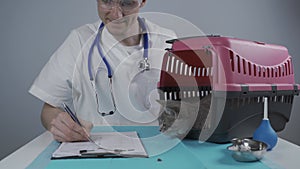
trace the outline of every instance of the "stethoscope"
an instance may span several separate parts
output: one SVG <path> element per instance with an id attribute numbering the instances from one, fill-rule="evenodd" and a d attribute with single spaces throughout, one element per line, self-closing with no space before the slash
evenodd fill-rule
<path id="1" fill-rule="evenodd" d="M 110 64 L 108 62 L 102 50 L 100 45 L 101 33 L 104 27 L 104 23 L 101 23 L 96 36 L 89 50 L 88 57 L 88 72 L 92 87 L 93 87 L 95 93 L 97 106 L 97 112 L 103 116 L 109 115 L 113 115 L 116 110 L 117 110 L 115 101 L 112 88 L 112 76 L 113 76 Z M 92 68 L 92 58 L 93 50 L 97 45 L 98 52 L 102 59 L 107 69 L 108 76 L 110 88 L 110 93 L 112 100 L 114 108 L 110 111 L 108 113 L 99 111 L 99 103 L 97 91 L 95 82 L 95 78 L 93 77 Z M 139 16 L 137 19 L 142 30 L 143 36 L 143 49 L 144 47 L 143 56 L 143 60 L 139 62 L 138 66 L 141 70 L 142 72 L 150 70 L 150 64 L 148 61 L 149 38 L 146 28 L 145 22 Z"/>

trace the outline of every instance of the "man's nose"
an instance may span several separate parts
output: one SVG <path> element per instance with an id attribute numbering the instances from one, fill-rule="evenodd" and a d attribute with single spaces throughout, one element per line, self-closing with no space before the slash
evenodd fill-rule
<path id="1" fill-rule="evenodd" d="M 121 7 L 120 8 L 119 4 L 115 4 L 112 8 L 110 14 L 111 12 L 112 19 L 119 19 L 123 17 L 123 15 Z"/>

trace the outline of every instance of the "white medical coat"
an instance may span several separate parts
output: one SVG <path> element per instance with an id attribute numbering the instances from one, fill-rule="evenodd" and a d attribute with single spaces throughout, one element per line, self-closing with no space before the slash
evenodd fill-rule
<path id="1" fill-rule="evenodd" d="M 100 22 L 85 25 L 73 30 L 69 35 L 65 41 L 51 57 L 34 82 L 29 90 L 30 93 L 45 102 L 56 107 L 61 107 L 63 102 L 68 104 L 76 113 L 79 118 L 90 121 L 95 125 L 157 125 L 158 106 L 155 100 L 157 97 L 157 91 L 153 90 L 156 86 L 159 79 L 160 71 L 165 48 L 170 47 L 170 44 L 166 44 L 165 41 L 176 38 L 175 32 L 161 27 L 145 19 L 146 28 L 149 33 L 149 62 L 151 65 L 151 72 L 141 73 L 138 67 L 138 63 L 143 59 L 143 47 L 139 50 L 134 51 L 130 55 L 124 46 L 116 41 L 105 28 L 101 35 L 101 46 L 112 69 L 113 73 L 113 91 L 116 101 L 117 111 L 112 115 L 102 117 L 97 111 L 97 107 L 95 93 L 90 81 L 88 70 L 88 52 L 95 38 Z M 108 83 L 107 70 L 98 52 L 96 46 L 93 51 L 92 64 L 93 76 L 98 69 L 97 78 L 98 93 L 100 94 L 100 111 L 106 110 L 106 113 L 113 108 L 109 91 Z"/>

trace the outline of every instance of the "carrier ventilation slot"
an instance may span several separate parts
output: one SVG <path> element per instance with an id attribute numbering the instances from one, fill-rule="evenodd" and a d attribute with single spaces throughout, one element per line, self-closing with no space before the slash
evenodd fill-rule
<path id="1" fill-rule="evenodd" d="M 231 108 L 234 109 L 238 107 L 241 107 L 247 105 L 258 104 L 263 103 L 263 97 L 261 96 L 255 96 L 257 97 L 252 97 L 234 98 L 228 99 L 228 103 Z M 272 96 L 268 97 L 269 102 L 280 103 L 289 104 L 293 104 L 294 95 L 280 95 L 278 96 Z"/>
<path id="2" fill-rule="evenodd" d="M 163 92 L 163 98 L 160 99 L 167 100 L 179 100 L 193 98 L 200 98 L 200 99 L 212 93 L 211 88 L 207 88 L 207 91 L 206 89 L 202 90 L 182 90 L 178 91 L 174 90 L 166 91 Z"/>
<path id="3" fill-rule="evenodd" d="M 213 68 L 211 67 L 201 67 L 193 66 L 189 65 L 183 61 L 178 59 L 173 55 L 170 54 L 168 57 L 165 67 L 166 72 L 173 74 L 185 76 L 194 77 L 205 77 L 212 76 L 213 74 Z"/>
<path id="4" fill-rule="evenodd" d="M 251 76 L 254 76 L 268 78 L 281 77 L 288 76 L 293 74 L 293 69 L 291 63 L 291 59 L 287 60 L 287 61 L 275 66 L 265 66 L 256 64 L 246 59 L 241 57 L 240 55 L 236 55 L 233 51 L 229 50 L 229 57 L 230 61 L 231 71 Z"/>

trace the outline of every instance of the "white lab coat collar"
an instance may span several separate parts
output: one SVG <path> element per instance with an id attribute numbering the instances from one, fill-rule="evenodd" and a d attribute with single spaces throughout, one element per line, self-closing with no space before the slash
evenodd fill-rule
<path id="1" fill-rule="evenodd" d="M 105 56 L 110 56 L 106 58 L 110 64 L 111 68 L 112 66 L 112 72 L 122 61 L 123 60 L 129 56 L 129 55 L 122 44 L 115 39 L 108 30 L 104 27 L 104 28 L 101 33 L 101 41 L 100 39 L 101 46 Z M 149 34 L 148 38 L 149 42 L 149 48 L 153 47 L 152 46 L 152 38 L 150 34 L 151 33 L 147 33 Z M 153 30 L 147 30 L 150 29 L 147 22 L 149 21 L 145 20 L 145 24 L 146 26 L 147 32 L 153 32 Z M 112 50 L 110 49 L 114 48 L 114 50 Z M 99 25 L 100 27 L 100 22 Z"/>
<path id="2" fill-rule="evenodd" d="M 104 26 L 104 29 L 102 30 L 101 37 L 102 37 L 100 41 L 103 46 L 109 49 L 110 48 L 115 47 L 117 45 L 122 45 L 121 43 L 114 38 Z M 147 31 L 149 35 L 148 37 L 149 43 L 149 47 L 153 46 L 152 45 L 152 38 L 153 38 L 150 34 L 156 31 L 152 29 L 154 28 L 149 27 L 148 24 L 149 21 L 143 18 L 144 21 L 146 26 L 146 31 Z M 98 28 L 99 28 L 101 23 L 99 22 Z"/>

